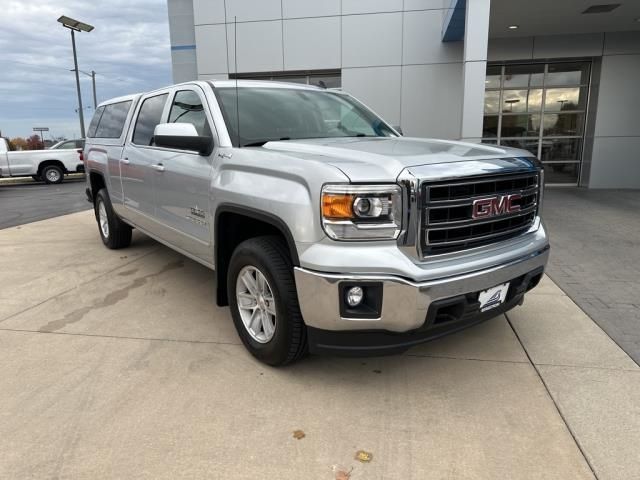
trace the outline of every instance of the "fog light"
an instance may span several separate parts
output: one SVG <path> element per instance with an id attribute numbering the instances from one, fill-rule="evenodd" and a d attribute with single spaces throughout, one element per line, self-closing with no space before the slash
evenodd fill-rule
<path id="1" fill-rule="evenodd" d="M 356 286 L 350 288 L 347 293 L 347 302 L 350 307 L 356 307 L 362 302 L 364 295 L 363 288 Z"/>

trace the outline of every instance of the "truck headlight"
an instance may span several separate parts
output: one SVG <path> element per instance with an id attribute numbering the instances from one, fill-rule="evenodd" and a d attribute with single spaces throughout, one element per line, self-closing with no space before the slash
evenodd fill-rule
<path id="1" fill-rule="evenodd" d="M 330 238 L 338 240 L 379 240 L 396 239 L 401 231 L 402 205 L 401 188 L 396 185 L 360 185 L 328 184 L 323 187 L 321 198 L 322 222 L 324 230 Z"/>

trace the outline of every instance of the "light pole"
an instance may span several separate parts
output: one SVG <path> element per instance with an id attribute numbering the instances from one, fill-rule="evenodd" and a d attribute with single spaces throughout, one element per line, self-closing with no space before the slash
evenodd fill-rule
<path id="1" fill-rule="evenodd" d="M 92 78 L 93 102 L 94 100 L 94 110 L 97 109 L 97 102 L 96 87 L 96 83 L 95 78 L 96 72 L 92 70 L 90 73 L 80 70 L 79 72 L 83 74 Z M 69 71 L 76 71 L 73 69 Z"/>
<path id="2" fill-rule="evenodd" d="M 81 138 L 85 138 L 85 129 L 81 95 L 77 57 L 75 41 L 75 31 L 79 32 L 83 31 L 88 32 L 92 31 L 94 27 L 90 25 L 65 16 L 60 16 L 57 21 L 62 24 L 65 28 L 69 28 L 71 32 L 72 46 L 73 50 L 74 64 L 79 109 L 78 107 L 81 134 Z"/>

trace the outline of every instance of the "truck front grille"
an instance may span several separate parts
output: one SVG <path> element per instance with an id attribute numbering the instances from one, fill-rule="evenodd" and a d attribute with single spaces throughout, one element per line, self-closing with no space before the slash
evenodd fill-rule
<path id="1" fill-rule="evenodd" d="M 421 247 L 424 255 L 448 253 L 477 247 L 509 239 L 522 234 L 528 230 L 535 220 L 538 208 L 539 186 L 539 174 L 535 172 L 505 175 L 476 177 L 469 179 L 422 184 L 424 203 L 421 234 Z M 494 199 L 496 206 L 489 208 L 490 215 L 483 218 L 473 218 L 474 202 L 478 200 L 488 202 Z M 508 213 L 497 206 L 509 195 L 517 195 L 521 197 L 512 197 L 515 211 Z"/>

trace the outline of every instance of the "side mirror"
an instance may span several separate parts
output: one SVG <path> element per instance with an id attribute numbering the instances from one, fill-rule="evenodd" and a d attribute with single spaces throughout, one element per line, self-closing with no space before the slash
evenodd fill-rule
<path id="1" fill-rule="evenodd" d="M 401 127 L 398 124 L 397 126 L 393 126 L 394 129 L 402 136 L 403 136 L 403 132 Z"/>
<path id="2" fill-rule="evenodd" d="M 155 126 L 153 142 L 156 146 L 177 149 L 195 151 L 204 156 L 210 155 L 213 150 L 213 138 L 208 136 L 199 136 L 194 126 L 189 123 L 166 123 Z"/>

